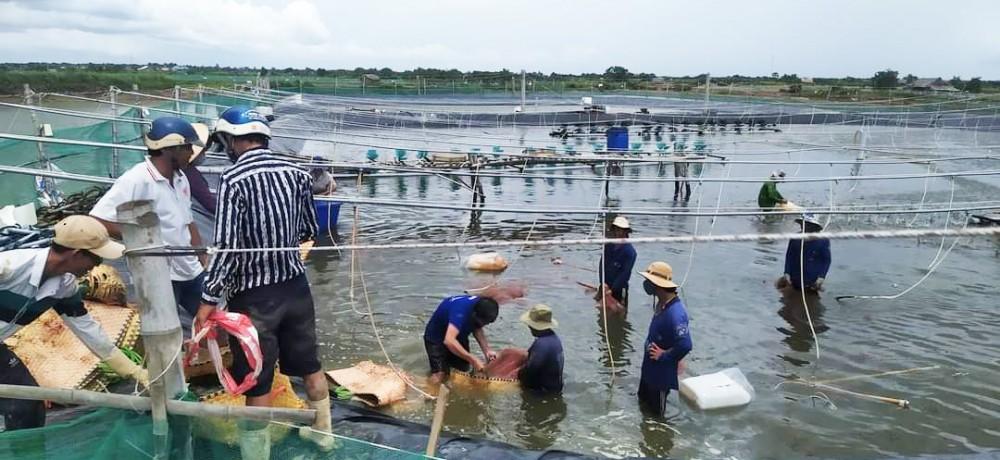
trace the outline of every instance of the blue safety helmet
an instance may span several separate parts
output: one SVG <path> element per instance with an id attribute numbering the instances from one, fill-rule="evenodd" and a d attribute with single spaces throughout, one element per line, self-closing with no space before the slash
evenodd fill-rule
<path id="1" fill-rule="evenodd" d="M 271 134 L 267 117 L 255 110 L 245 106 L 234 106 L 224 111 L 221 115 L 215 127 L 215 133 L 225 133 L 235 136 L 243 136 L 251 134 L 260 134 L 270 138 Z"/>
<path id="2" fill-rule="evenodd" d="M 147 148 L 151 150 L 160 150 L 170 147 L 184 145 L 188 145 L 204 147 L 204 143 L 191 123 L 181 118 L 175 117 L 162 117 L 154 120 L 149 130 L 144 136 L 144 142 Z"/>

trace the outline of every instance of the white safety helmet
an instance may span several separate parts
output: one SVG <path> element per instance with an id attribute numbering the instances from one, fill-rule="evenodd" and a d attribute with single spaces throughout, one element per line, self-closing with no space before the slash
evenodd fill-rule
<path id="1" fill-rule="evenodd" d="M 215 133 L 225 133 L 234 136 L 243 136 L 253 134 L 260 134 L 270 138 L 271 134 L 267 117 L 256 110 L 243 106 L 234 106 L 224 111 L 217 122 L 215 128 Z"/>

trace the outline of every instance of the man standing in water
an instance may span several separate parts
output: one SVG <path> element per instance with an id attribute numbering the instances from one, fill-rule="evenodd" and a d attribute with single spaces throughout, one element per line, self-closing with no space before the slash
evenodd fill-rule
<path id="1" fill-rule="evenodd" d="M 485 364 L 470 352 L 468 335 L 474 335 L 488 363 L 497 357 L 489 345 L 484 332 L 484 327 L 494 322 L 498 318 L 499 306 L 493 298 L 470 295 L 460 295 L 444 299 L 438 306 L 426 325 L 424 337 L 425 349 L 427 353 L 431 372 L 431 383 L 441 383 L 452 368 L 467 372 L 471 364 L 473 370 L 480 372 L 485 369 Z"/>
<path id="2" fill-rule="evenodd" d="M 674 182 L 674 192 L 673 201 L 681 200 L 686 201 L 690 200 L 691 190 L 690 182 L 687 179 L 689 175 L 689 164 L 685 159 L 686 156 L 682 150 L 675 150 L 674 161 L 673 160 L 675 181 Z M 679 144 L 675 143 L 675 148 Z M 683 196 L 681 193 L 684 188 Z"/>
<path id="3" fill-rule="evenodd" d="M 533 307 L 521 316 L 520 320 L 527 325 L 535 339 L 527 352 L 527 358 L 518 373 L 518 378 L 523 388 L 541 393 L 557 393 L 562 391 L 563 385 L 563 371 L 564 363 L 563 348 L 560 340 L 553 329 L 558 326 L 558 322 L 552 318 L 552 309 L 542 303 Z"/>
<path id="4" fill-rule="evenodd" d="M 830 245 L 830 241 L 825 239 L 807 241 L 799 240 L 790 240 L 786 251 L 784 275 L 778 282 L 779 289 L 789 285 L 799 292 L 803 287 L 810 292 L 817 292 L 821 290 L 832 261 Z M 823 227 L 811 213 L 805 213 L 794 221 L 800 226 L 802 233 L 813 233 L 822 231 Z"/>
<path id="5" fill-rule="evenodd" d="M 333 449 L 328 385 L 318 357 L 314 305 L 304 266 L 297 251 L 264 251 L 241 253 L 220 252 L 210 264 L 196 321 L 199 330 L 223 297 L 228 296 L 228 310 L 248 316 L 258 332 L 263 359 L 263 368 L 256 385 L 246 392 L 246 404 L 252 406 L 268 406 L 276 362 L 280 362 L 281 370 L 284 374 L 303 378 L 310 407 L 318 413 L 312 427 L 302 427 L 298 433 L 324 450 Z M 215 242 L 220 249 L 256 249 L 297 247 L 303 241 L 311 240 L 318 230 L 312 195 L 312 181 L 308 171 L 274 155 L 268 148 L 270 129 L 266 118 L 255 110 L 243 107 L 233 107 L 222 112 L 211 141 L 219 143 L 235 165 L 223 173 L 219 184 Z M 246 424 L 240 432 L 240 448 L 244 459 L 268 459 L 270 454 L 270 440 L 267 424 Z M 234 351 L 232 371 L 235 378 L 242 381 L 252 370 L 236 339 L 230 336 L 230 348 Z"/>
<path id="6" fill-rule="evenodd" d="M 645 279 L 643 283 L 644 292 L 654 297 L 654 311 L 645 343 L 640 381 L 637 395 L 642 408 L 654 415 L 662 417 L 665 413 L 669 391 L 678 389 L 678 368 L 680 361 L 692 350 L 692 342 L 690 337 L 687 312 L 683 303 L 677 294 L 678 285 L 672 281 L 672 268 L 668 263 L 658 261 L 649 265 L 646 271 L 640 273 Z"/>
<path id="7" fill-rule="evenodd" d="M 780 170 L 772 172 L 769 178 L 761 187 L 758 196 L 758 205 L 762 210 L 767 211 L 774 210 L 776 206 L 783 204 L 787 202 L 777 189 L 777 182 L 785 178 L 785 172 Z"/>
<path id="8" fill-rule="evenodd" d="M 633 245 L 629 243 L 606 243 L 604 247 L 603 255 L 600 263 L 599 270 L 601 281 L 601 286 L 594 298 L 599 301 L 606 292 L 610 292 L 611 297 L 620 304 L 621 308 L 627 311 L 628 301 L 628 286 L 637 255 Z M 617 216 L 611 224 L 608 235 L 609 238 L 628 238 L 632 231 L 629 221 L 623 216 Z"/>

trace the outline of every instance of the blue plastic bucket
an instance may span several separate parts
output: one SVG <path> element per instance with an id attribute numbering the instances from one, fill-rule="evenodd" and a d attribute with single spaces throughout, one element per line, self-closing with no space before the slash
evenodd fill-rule
<path id="1" fill-rule="evenodd" d="M 338 220 L 340 207 L 342 203 L 340 202 L 324 200 L 315 200 L 314 205 L 316 212 L 317 220 L 320 234 L 325 234 L 331 229 L 336 227 Z"/>
<path id="2" fill-rule="evenodd" d="M 627 127 L 611 127 L 606 131 L 607 141 L 607 149 L 610 151 L 619 151 L 623 152 L 628 150 L 629 146 L 629 135 Z"/>

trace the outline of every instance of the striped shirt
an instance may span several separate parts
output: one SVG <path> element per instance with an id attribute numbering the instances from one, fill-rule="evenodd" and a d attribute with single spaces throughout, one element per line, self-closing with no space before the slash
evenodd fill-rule
<path id="1" fill-rule="evenodd" d="M 311 189 L 313 180 L 308 172 L 292 163 L 274 156 L 269 149 L 257 149 L 243 153 L 232 167 L 221 176 L 217 201 L 217 215 L 214 234 L 216 246 L 221 249 L 276 248 L 296 247 L 303 241 L 312 239 L 318 230 Z M 305 269 L 297 251 L 271 251 L 244 253 L 218 253 L 210 264 L 201 300 L 210 304 L 216 304 L 226 295 L 230 297 L 248 289 L 279 283 L 304 273 Z"/>

